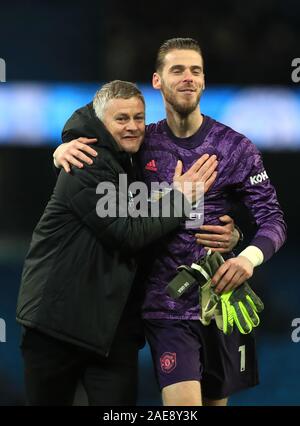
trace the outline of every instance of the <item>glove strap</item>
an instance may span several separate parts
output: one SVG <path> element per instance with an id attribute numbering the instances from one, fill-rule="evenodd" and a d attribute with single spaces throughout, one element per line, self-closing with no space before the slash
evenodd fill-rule
<path id="1" fill-rule="evenodd" d="M 193 263 L 191 266 L 191 268 L 195 269 L 200 272 L 205 279 L 206 281 L 210 280 L 211 276 L 210 278 L 209 274 L 198 264 Z"/>

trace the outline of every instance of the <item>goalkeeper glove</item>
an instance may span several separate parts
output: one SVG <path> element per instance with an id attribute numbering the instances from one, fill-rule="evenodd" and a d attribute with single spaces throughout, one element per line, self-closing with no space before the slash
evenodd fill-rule
<path id="1" fill-rule="evenodd" d="M 191 265 L 191 267 L 184 265 L 179 266 L 177 269 L 179 272 L 169 284 L 168 283 L 167 290 L 168 294 L 173 298 L 178 298 L 194 285 L 198 283 L 199 289 L 200 320 L 204 325 L 208 325 L 213 317 L 214 311 L 219 301 L 219 296 L 215 293 L 211 284 L 211 278 L 224 261 L 222 257 L 215 253 L 210 255 L 211 251 L 209 250 L 206 256 L 200 261 Z"/>
<path id="2" fill-rule="evenodd" d="M 242 334 L 247 334 L 251 332 L 253 328 L 257 327 L 259 325 L 260 321 L 258 314 L 264 309 L 263 303 L 251 288 L 247 282 L 245 282 L 238 287 L 230 291 L 220 294 L 220 302 L 215 311 L 215 317 L 218 328 L 228 335 L 232 333 L 234 322 Z"/>
<path id="3" fill-rule="evenodd" d="M 224 262 L 223 257 L 215 253 L 211 255 L 211 251 L 209 250 L 206 256 L 202 261 L 192 265 L 192 268 L 196 269 L 202 276 L 202 282 L 205 278 L 206 282 L 204 283 L 199 283 L 199 301 L 200 311 L 199 318 L 203 325 L 209 325 L 213 316 L 214 316 L 215 310 L 220 300 L 220 296 L 215 293 L 213 287 L 211 283 L 211 279 L 215 273 Z"/>
<path id="4" fill-rule="evenodd" d="M 247 334 L 251 332 L 253 328 L 257 327 L 261 323 L 258 315 L 264 308 L 263 302 L 254 292 L 246 281 L 238 287 L 232 290 L 225 292 L 217 296 L 211 284 L 211 279 L 215 273 L 224 262 L 223 257 L 217 252 L 211 255 L 209 251 L 204 261 L 199 264 L 193 264 L 192 266 L 205 276 L 206 272 L 207 283 L 199 287 L 200 319 L 203 325 L 208 325 L 214 315 L 217 327 L 226 334 L 232 333 L 234 322 L 242 334 Z"/>
<path id="5" fill-rule="evenodd" d="M 174 298 L 178 298 L 196 283 L 199 285 L 199 297 L 200 313 L 199 318 L 203 325 L 209 325 L 213 317 L 215 317 L 217 327 L 227 335 L 232 333 L 234 322 L 242 334 L 246 334 L 251 332 L 253 328 L 258 326 L 260 322 L 259 318 L 257 314 L 263 310 L 264 306 L 260 298 L 256 295 L 247 282 L 244 283 L 237 288 L 219 295 L 216 294 L 211 284 L 211 279 L 215 273 L 224 262 L 223 257 L 217 251 L 211 255 L 209 250 L 207 255 L 204 259 L 190 267 L 183 265 L 178 268 L 180 272 L 168 285 L 167 290 L 170 296 Z"/>

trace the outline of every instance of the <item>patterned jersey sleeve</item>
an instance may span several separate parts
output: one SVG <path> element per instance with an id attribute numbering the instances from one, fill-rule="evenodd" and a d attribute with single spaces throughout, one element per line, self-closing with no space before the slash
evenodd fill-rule
<path id="1" fill-rule="evenodd" d="M 264 261 L 267 261 L 285 243 L 287 229 L 283 213 L 278 201 L 275 189 L 271 183 L 263 164 L 261 152 L 246 138 L 241 141 L 241 146 L 239 166 L 239 181 L 237 187 L 237 191 L 242 201 L 246 206 L 252 215 L 258 228 L 251 244 L 261 249 L 264 255 Z"/>

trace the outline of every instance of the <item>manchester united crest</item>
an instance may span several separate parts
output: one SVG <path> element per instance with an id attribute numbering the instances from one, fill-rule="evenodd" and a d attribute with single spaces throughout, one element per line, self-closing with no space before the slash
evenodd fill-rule
<path id="1" fill-rule="evenodd" d="M 162 371 L 166 373 L 169 373 L 175 369 L 176 365 L 176 353 L 165 352 L 160 358 L 160 363 Z"/>

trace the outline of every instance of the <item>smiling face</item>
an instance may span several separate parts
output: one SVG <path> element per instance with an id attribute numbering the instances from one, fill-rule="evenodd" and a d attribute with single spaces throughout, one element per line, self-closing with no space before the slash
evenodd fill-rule
<path id="1" fill-rule="evenodd" d="M 165 55 L 163 65 L 161 71 L 153 74 L 153 88 L 161 90 L 163 96 L 167 107 L 170 107 L 182 116 L 186 116 L 193 112 L 198 107 L 201 95 L 205 87 L 202 56 L 197 51 L 189 49 L 175 49 L 170 51 Z"/>
<path id="2" fill-rule="evenodd" d="M 141 99 L 137 97 L 132 97 L 128 99 L 118 98 L 111 99 L 106 103 L 102 120 L 109 132 L 111 133 L 121 150 L 130 153 L 136 153 L 139 149 L 143 140 L 145 132 L 145 108 Z"/>

